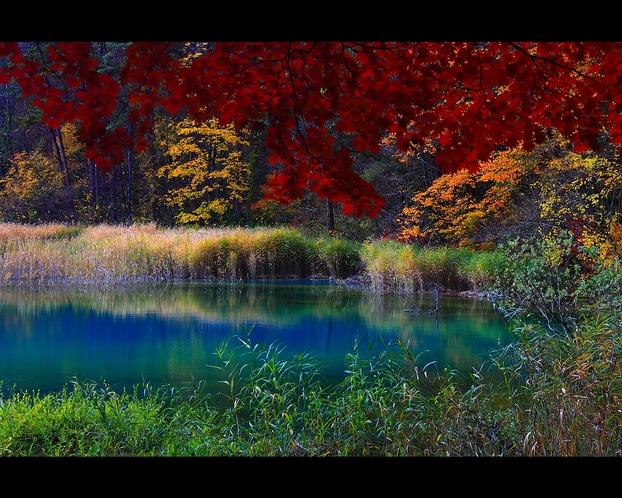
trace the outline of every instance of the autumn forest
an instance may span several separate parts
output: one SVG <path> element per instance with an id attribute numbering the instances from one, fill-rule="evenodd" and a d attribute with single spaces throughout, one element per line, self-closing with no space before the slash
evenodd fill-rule
<path id="1" fill-rule="evenodd" d="M 223 456 L 622 456 L 622 157 L 622 42 L 384 41 L 220 42 L 8 42 L 0 42 L 0 275 L 20 292 L 47 291 L 47 283 L 78 284 L 80 294 L 119 283 L 165 284 L 176 279 L 210 285 L 262 278 L 308 278 L 330 290 L 366 292 L 381 306 L 389 293 L 404 299 L 405 328 L 373 358 L 357 338 L 337 385 L 324 384 L 321 366 L 303 354 L 290 361 L 280 359 L 280 348 L 251 341 L 252 326 L 215 350 L 224 402 L 216 406 L 200 380 L 184 390 L 165 389 L 119 394 L 104 382 L 72 381 L 73 390 L 46 396 L 16 393 L 8 401 L 0 378 L 0 455 Z M 437 345 L 441 298 L 485 304 L 511 333 L 512 341 L 491 352 L 481 365 L 466 373 L 419 359 L 421 342 L 408 335 L 419 319 L 437 323 L 432 347 Z M 451 328 L 447 344 L 470 336 L 462 314 L 461 323 Z M 332 314 L 324 305 L 311 315 L 328 316 L 325 338 L 334 336 Z M 436 304 L 427 312 L 416 301 L 421 296 Z M 17 304 L 31 315 L 27 297 Z M 21 341 L 23 331 L 5 328 Z"/>
<path id="2" fill-rule="evenodd" d="M 359 240 L 384 237 L 430 245 L 489 247 L 508 235 L 569 230 L 611 255 L 617 252 L 620 239 L 619 109 L 618 72 L 621 48 L 618 44 L 582 43 L 220 43 L 23 42 L 0 44 L 0 121 L 0 218 L 6 222 L 132 223 L 151 222 L 164 226 L 251 226 L 284 224 Z"/>

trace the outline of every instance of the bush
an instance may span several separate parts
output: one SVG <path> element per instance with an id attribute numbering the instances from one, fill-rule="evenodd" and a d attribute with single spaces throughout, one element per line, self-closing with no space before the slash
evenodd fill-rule
<path id="1" fill-rule="evenodd" d="M 620 294 L 622 283 L 619 261 L 607 263 L 598 254 L 597 249 L 585 249 L 568 235 L 560 234 L 556 237 L 519 239 L 507 241 L 501 248 L 504 256 L 498 263 L 495 281 L 490 288 L 494 303 L 509 319 L 528 312 L 543 320 L 549 330 L 574 335 L 579 318 L 587 313 L 604 309 L 622 309 Z"/>

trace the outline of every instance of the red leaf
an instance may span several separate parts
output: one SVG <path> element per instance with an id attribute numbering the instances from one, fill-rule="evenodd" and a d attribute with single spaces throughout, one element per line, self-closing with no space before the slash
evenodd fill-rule
<path id="1" fill-rule="evenodd" d="M 367 147 L 367 142 L 359 135 L 358 135 L 353 138 L 352 144 L 353 142 L 353 147 L 356 151 L 361 152 L 365 151 Z"/>
<path id="2" fill-rule="evenodd" d="M 125 64 L 118 77 L 102 66 L 89 42 L 52 43 L 43 64 L 38 53 L 22 52 L 18 43 L 0 43 L 3 67 L 0 71 L 0 85 L 13 81 L 22 88 L 22 96 L 44 110 L 46 123 L 56 127 L 66 120 L 75 120 L 80 126 L 80 136 L 103 169 L 111 168 L 130 141 L 121 133 L 107 131 L 105 124 L 129 106 L 130 120 L 137 123 L 134 147 L 144 148 L 151 116 L 158 107 L 171 114 L 186 112 L 195 119 L 218 117 L 221 122 L 254 128 L 265 126 L 270 165 L 291 167 L 280 180 L 269 179 L 270 191 L 283 200 L 299 198 L 307 188 L 343 204 L 344 213 L 378 215 L 383 203 L 371 185 L 365 183 L 353 170 L 352 158 L 337 147 L 339 133 L 353 134 L 353 151 L 378 153 L 381 138 L 389 131 L 395 133 L 399 149 L 408 150 L 412 138 L 418 143 L 435 138 L 440 148 L 436 159 L 444 172 L 474 166 L 498 145 L 524 143 L 527 149 L 544 138 L 543 127 L 554 127 L 571 137 L 579 149 L 594 147 L 596 132 L 611 127 L 612 140 L 622 142 L 618 117 L 610 111 L 620 102 L 622 42 L 492 42 L 219 42 L 188 64 L 182 44 L 165 42 L 135 42 L 125 48 Z"/>

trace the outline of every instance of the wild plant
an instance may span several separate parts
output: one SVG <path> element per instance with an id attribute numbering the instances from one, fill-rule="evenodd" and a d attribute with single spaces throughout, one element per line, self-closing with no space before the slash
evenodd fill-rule
<path id="1" fill-rule="evenodd" d="M 252 326 L 236 337 L 237 347 L 231 349 L 228 340 L 215 352 L 218 359 L 217 365 L 210 365 L 221 372 L 224 378 L 220 381 L 228 388 L 224 394 L 229 403 L 225 413 L 235 424 L 237 435 L 253 442 L 254 452 L 266 455 L 286 455 L 299 452 L 303 447 L 300 438 L 309 416 L 309 408 L 325 388 L 322 383 L 321 367 L 317 359 L 307 354 L 296 354 L 293 359 L 283 359 L 284 346 L 274 343 L 267 346 L 252 340 Z"/>
<path id="2" fill-rule="evenodd" d="M 501 250 L 482 250 L 474 252 L 468 251 L 468 257 L 462 258 L 457 270 L 461 279 L 471 291 L 483 293 L 487 292 L 503 264 L 504 254 Z M 466 249 L 462 250 L 467 253 Z"/>
<path id="3" fill-rule="evenodd" d="M 486 283 L 494 279 L 495 262 L 499 256 L 486 254 L 485 257 L 466 248 L 457 248 L 443 247 L 425 248 L 393 241 L 376 241 L 363 244 L 360 251 L 361 259 L 365 266 L 364 270 L 368 278 L 370 290 L 380 293 L 388 292 L 407 293 L 422 291 L 433 291 L 440 288 L 447 290 L 461 291 L 465 290 L 482 291 Z"/>
<path id="4" fill-rule="evenodd" d="M 518 341 L 506 347 L 498 359 L 511 383 L 520 387 L 510 399 L 516 406 L 514 423 L 519 426 L 523 438 L 515 440 L 521 454 L 531 456 L 622 456 L 622 367 L 618 358 L 622 341 L 622 324 L 620 314 L 603 313 L 578 323 L 574 335 L 554 333 L 541 324 L 517 321 L 512 328 Z"/>
<path id="5" fill-rule="evenodd" d="M 622 309 L 620 294 L 622 287 L 622 275 L 619 261 L 606 262 L 593 250 L 584 248 L 569 236 L 561 234 L 556 237 L 508 240 L 501 248 L 504 256 L 496 268 L 496 277 L 489 287 L 494 306 L 502 312 L 508 320 L 527 314 L 544 321 L 549 330 L 572 335 L 577 332 L 578 322 L 587 313 L 604 309 L 615 310 Z"/>
<path id="6" fill-rule="evenodd" d="M 361 262 L 359 251 L 360 249 L 360 244 L 347 240 L 334 237 L 327 238 L 321 237 L 316 239 L 314 246 L 310 250 L 311 257 L 315 259 L 314 263 L 315 269 L 312 273 L 328 276 L 335 278 L 344 278 L 356 274 Z"/>
<path id="7" fill-rule="evenodd" d="M 420 289 L 422 278 L 416 266 L 413 251 L 411 246 L 392 241 L 366 242 L 361 248 L 361 258 L 365 266 L 365 272 L 368 277 L 370 290 L 378 293 L 393 292 L 413 292 Z"/>

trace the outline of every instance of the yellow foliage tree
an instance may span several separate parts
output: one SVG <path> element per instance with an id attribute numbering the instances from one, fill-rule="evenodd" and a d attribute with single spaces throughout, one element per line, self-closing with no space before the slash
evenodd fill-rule
<path id="1" fill-rule="evenodd" d="M 245 158 L 249 148 L 248 133 L 244 131 L 236 131 L 233 125 L 223 127 L 219 126 L 217 120 L 212 120 L 205 124 L 197 125 L 188 118 L 176 123 L 163 124 L 160 128 L 160 143 L 171 162 L 158 169 L 157 175 L 165 180 L 168 189 L 165 199 L 166 204 L 177 208 L 176 220 L 184 224 L 215 224 L 224 220 L 226 216 L 236 212 L 245 199 L 249 189 L 249 165 Z"/>
<path id="2" fill-rule="evenodd" d="M 15 155 L 11 161 L 11 166 L 6 176 L 0 180 L 0 214 L 3 220 L 12 222 L 31 223 L 46 221 L 62 221 L 65 213 L 66 192 L 64 174 L 42 152 L 36 151 L 31 153 L 21 152 Z"/>
<path id="3" fill-rule="evenodd" d="M 548 142 L 529 154 L 520 148 L 497 153 L 488 161 L 481 164 L 477 174 L 463 170 L 439 177 L 429 188 L 416 194 L 411 205 L 403 210 L 399 221 L 402 227 L 402 238 L 422 242 L 433 241 L 455 245 L 483 245 L 494 242 L 494 237 L 499 235 L 499 227 L 504 226 L 507 233 L 517 232 L 521 226 L 527 226 L 530 233 L 556 237 L 561 232 L 569 233 L 585 247 L 596 247 L 602 257 L 610 258 L 621 253 L 620 232 L 622 177 L 616 158 L 611 160 L 591 152 L 579 154 L 570 151 L 567 140 L 555 133 Z M 486 226 L 494 227 L 488 240 L 482 235 Z"/>
<path id="4" fill-rule="evenodd" d="M 619 194 L 622 188 L 622 175 L 617 165 L 609 160 L 591 153 L 582 154 L 570 153 L 550 160 L 535 186 L 541 194 L 541 217 L 553 225 L 569 229 L 576 240 L 586 247 L 596 247 L 602 257 L 608 260 L 619 253 L 620 248 L 616 240 L 618 222 L 620 217 Z"/>

